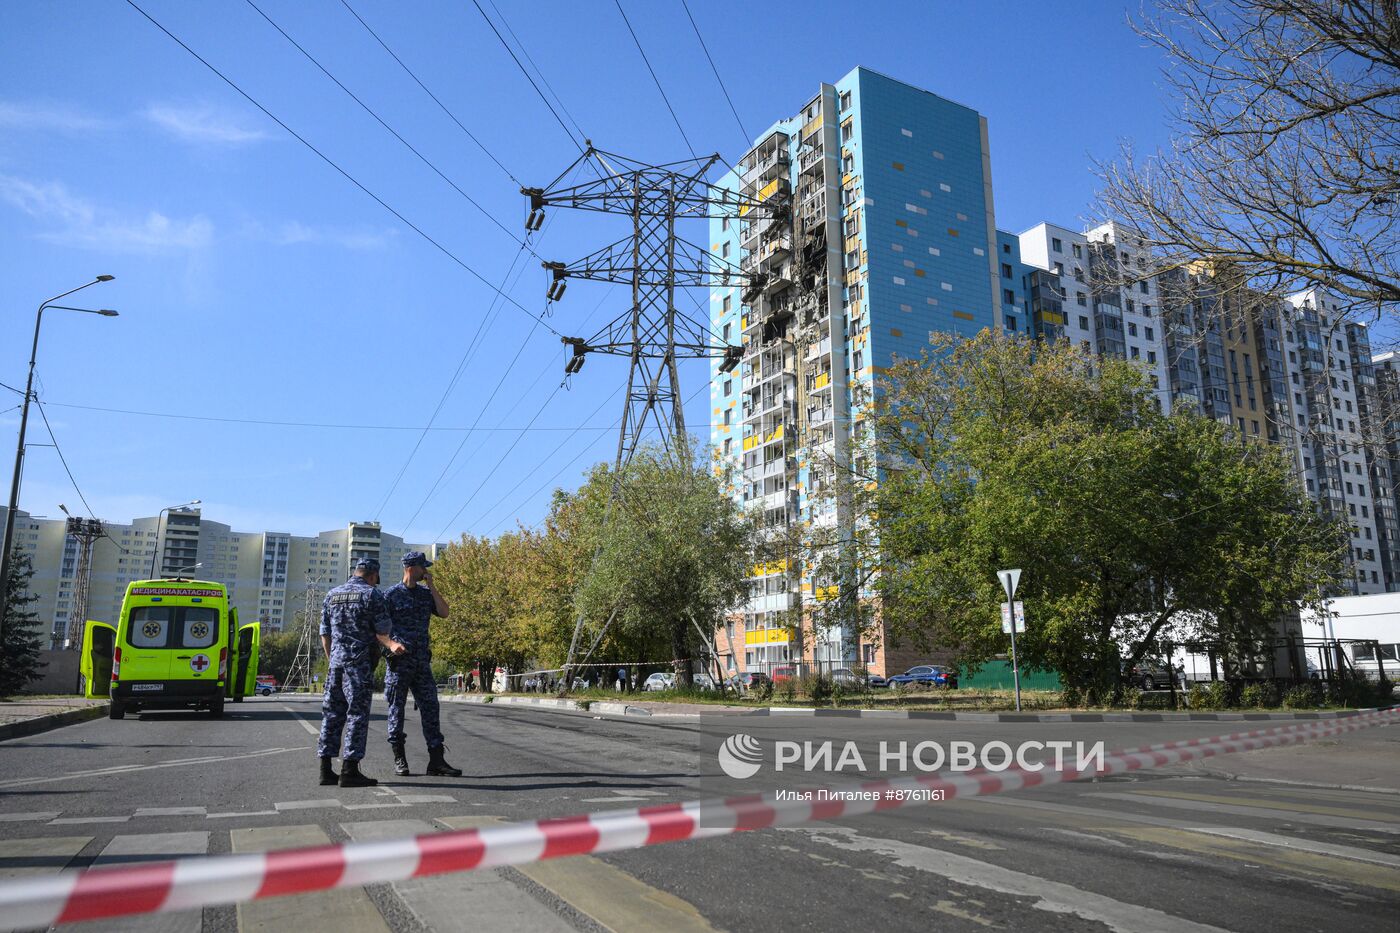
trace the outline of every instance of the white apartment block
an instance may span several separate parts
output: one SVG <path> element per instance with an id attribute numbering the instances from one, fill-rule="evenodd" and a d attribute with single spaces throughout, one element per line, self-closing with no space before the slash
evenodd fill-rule
<path id="1" fill-rule="evenodd" d="M 96 540 L 91 554 L 86 619 L 116 620 L 128 582 L 139 579 L 183 576 L 225 584 L 242 620 L 262 622 L 265 632 L 276 632 L 291 625 L 311 588 L 317 605 L 327 589 L 347 580 L 354 561 L 365 555 L 382 561 L 386 586 L 397 580 L 401 555 L 408 550 L 422 550 L 433 559 L 446 545 L 408 544 L 401 537 L 383 532 L 378 523 L 358 522 L 313 536 L 300 536 L 281 531 L 241 532 L 203 517 L 198 509 L 183 509 L 125 524 L 104 523 L 107 537 Z M 50 634 L 50 647 L 62 648 L 74 620 L 79 547 L 62 518 L 49 518 L 16 511 L 15 544 L 29 555 L 35 569 L 30 591 L 40 599 L 30 607 Z"/>

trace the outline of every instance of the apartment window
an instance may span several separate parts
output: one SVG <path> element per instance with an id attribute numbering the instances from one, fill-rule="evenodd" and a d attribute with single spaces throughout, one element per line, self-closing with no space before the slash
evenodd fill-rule
<path id="1" fill-rule="evenodd" d="M 1002 249 L 1003 253 L 1010 255 L 1011 249 L 1009 244 L 1002 244 Z"/>
<path id="2" fill-rule="evenodd" d="M 848 142 L 853 138 L 853 121 L 849 120 L 841 125 L 841 140 L 843 143 Z"/>
<path id="3" fill-rule="evenodd" d="M 1056 262 L 1054 264 L 1054 269 L 1055 273 L 1059 276 L 1064 276 L 1064 268 L 1062 263 Z"/>
<path id="4" fill-rule="evenodd" d="M 857 371 L 863 369 L 863 350 L 856 350 L 853 354 L 853 369 Z"/>
<path id="5" fill-rule="evenodd" d="M 722 305 L 722 311 L 727 314 L 731 311 L 732 305 L 732 296 L 727 295 L 723 298 Z"/>
<path id="6" fill-rule="evenodd" d="M 1152 306 L 1147 304 L 1143 304 L 1141 313 L 1145 316 L 1148 317 L 1152 316 L 1153 312 Z"/>
<path id="7" fill-rule="evenodd" d="M 1139 348 L 1135 346 L 1131 346 L 1129 349 L 1131 359 L 1140 359 L 1140 352 Z"/>
<path id="8" fill-rule="evenodd" d="M 1004 278 L 1013 278 L 1013 271 L 1012 266 L 1006 263 L 1001 263 L 1001 273 Z"/>
<path id="9" fill-rule="evenodd" d="M 733 408 L 726 408 L 723 414 L 723 423 L 729 426 L 732 422 L 732 418 Z"/>
<path id="10" fill-rule="evenodd" d="M 1052 238 L 1051 242 L 1052 250 L 1057 253 L 1063 252 L 1062 243 L 1059 238 Z"/>
<path id="11" fill-rule="evenodd" d="M 1015 316 L 1007 316 L 1006 319 L 1008 329 L 1012 331 L 1017 330 L 1017 322 Z"/>
<path id="12" fill-rule="evenodd" d="M 1009 289 L 1005 289 L 1003 293 L 1003 298 L 1004 302 L 1010 305 L 1014 305 L 1016 301 L 1015 292 Z"/>
<path id="13" fill-rule="evenodd" d="M 1154 331 L 1152 327 L 1145 327 L 1144 330 L 1146 339 L 1151 340 L 1155 339 L 1154 336 Z"/>
<path id="14" fill-rule="evenodd" d="M 723 443 L 723 453 L 726 455 L 731 455 L 732 443 L 730 439 L 725 439 Z"/>
<path id="15" fill-rule="evenodd" d="M 1081 292 L 1076 294 L 1077 305 L 1083 307 L 1087 307 L 1087 298 L 1085 294 Z"/>
<path id="16" fill-rule="evenodd" d="M 1155 364 L 1157 361 L 1156 355 L 1155 351 L 1148 350 L 1147 353 L 1147 362 Z"/>
<path id="17" fill-rule="evenodd" d="M 730 338 L 732 325 L 729 323 L 724 323 L 722 333 L 723 339 L 727 342 Z"/>
<path id="18" fill-rule="evenodd" d="M 732 395 L 732 380 L 725 380 L 723 388 L 723 394 L 726 398 Z"/>
<path id="19" fill-rule="evenodd" d="M 1141 280 L 1139 283 L 1139 291 L 1143 294 L 1147 294 L 1149 291 L 1149 286 L 1147 280 Z"/>
<path id="20" fill-rule="evenodd" d="M 1137 326 L 1135 322 L 1130 322 L 1127 324 L 1129 336 L 1137 337 Z"/>
<path id="21" fill-rule="evenodd" d="M 1082 258 L 1082 249 L 1081 244 L 1076 243 L 1072 244 L 1072 253 L 1075 258 Z"/>
<path id="22" fill-rule="evenodd" d="M 728 258 L 730 254 L 730 250 L 731 244 L 727 241 L 722 244 L 721 249 L 721 258 Z"/>
<path id="23" fill-rule="evenodd" d="M 851 108 L 851 93 L 849 92 L 842 92 L 839 96 L 839 110 L 843 112 Z"/>
<path id="24" fill-rule="evenodd" d="M 1089 328 L 1088 320 L 1087 316 L 1080 315 L 1078 319 L 1079 329 L 1087 331 Z"/>
<path id="25" fill-rule="evenodd" d="M 1135 305 L 1133 299 L 1128 299 L 1126 302 L 1126 307 L 1128 312 L 1135 312 Z"/>

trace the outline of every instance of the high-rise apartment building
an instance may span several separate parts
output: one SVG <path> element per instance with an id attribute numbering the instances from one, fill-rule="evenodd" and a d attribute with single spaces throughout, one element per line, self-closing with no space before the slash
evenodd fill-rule
<path id="1" fill-rule="evenodd" d="M 386 564 L 385 580 L 393 582 L 399 559 L 405 550 L 420 550 L 435 556 L 445 545 L 408 544 L 401 537 L 384 533 L 378 523 L 358 522 L 314 536 L 298 536 L 283 532 L 239 532 L 206 518 L 196 509 L 183 509 L 125 524 L 104 523 L 106 537 L 97 540 L 93 548 L 86 615 L 89 619 L 116 620 L 128 582 L 137 579 L 183 575 L 224 584 L 243 621 L 259 620 L 267 631 L 279 631 L 292 623 L 295 613 L 303 607 L 308 586 L 321 593 L 345 580 L 359 557 L 371 556 Z M 30 591 L 40 599 L 31 607 L 50 634 L 50 648 L 62 648 L 68 635 L 77 584 L 78 541 L 67 533 L 65 520 L 40 517 L 16 511 L 16 544 L 30 556 L 34 570 Z"/>
<path id="2" fill-rule="evenodd" d="M 1003 326 L 986 119 L 974 110 L 861 67 L 832 84 L 826 84 L 794 115 L 771 126 L 719 185 L 761 200 L 783 196 L 792 210 L 779 218 L 711 222 L 712 250 L 757 276 L 749 287 L 717 286 L 711 293 L 713 329 L 725 343 L 743 342 L 743 364 L 732 374 L 712 369 L 713 444 L 736 478 L 735 496 L 775 532 L 807 524 L 843 527 L 852 520 L 829 495 L 833 469 L 862 431 L 861 400 L 870 397 L 875 378 L 894 357 L 917 357 L 933 331 L 967 335 Z M 863 663 L 880 672 L 890 661 L 880 640 L 862 645 L 852 630 L 805 631 L 802 644 L 792 643 L 792 622 L 828 589 L 801 567 L 779 561 L 757 568 L 739 632 L 720 636 L 749 670 L 802 659 L 824 665 Z"/>

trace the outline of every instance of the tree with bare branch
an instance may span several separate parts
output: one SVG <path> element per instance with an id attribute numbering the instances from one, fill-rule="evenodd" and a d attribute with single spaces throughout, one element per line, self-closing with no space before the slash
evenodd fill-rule
<path id="1" fill-rule="evenodd" d="M 1347 319 L 1372 323 L 1400 311 L 1400 44 L 1400 6 L 1393 0 L 1157 0 L 1155 13 L 1132 22 L 1134 30 L 1166 55 L 1165 78 L 1176 102 L 1171 147 L 1144 157 L 1126 143 L 1117 160 L 1098 166 L 1103 184 L 1097 208 L 1104 219 L 1121 221 L 1136 229 L 1160 262 L 1155 271 L 1231 268 L 1249 294 L 1274 299 L 1318 285 L 1345 299 Z"/>

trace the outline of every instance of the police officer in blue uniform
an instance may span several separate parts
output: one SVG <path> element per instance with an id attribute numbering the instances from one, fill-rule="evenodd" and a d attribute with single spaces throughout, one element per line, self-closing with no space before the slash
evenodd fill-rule
<path id="1" fill-rule="evenodd" d="M 320 635 L 329 663 L 322 708 L 323 719 L 318 744 L 320 760 L 320 784 L 347 787 L 375 786 L 378 781 L 360 773 L 359 762 L 365 755 L 373 682 L 373 671 L 381 644 L 394 657 L 403 655 L 405 647 L 391 637 L 391 621 L 385 596 L 375 588 L 380 581 L 379 561 L 363 557 L 356 563 L 353 578 L 329 591 L 323 603 Z M 332 758 L 342 757 L 343 769 L 338 777 L 332 766 Z"/>
<path id="2" fill-rule="evenodd" d="M 410 772 L 405 753 L 404 711 L 407 698 L 411 691 L 420 714 L 422 730 L 429 754 L 426 775 L 459 776 L 463 773 L 446 762 L 436 685 L 432 674 L 429 624 L 432 616 L 447 617 L 449 609 L 441 594 L 432 586 L 431 563 L 422 552 L 409 551 L 402 558 L 403 580 L 386 592 L 392 623 L 391 636 L 406 647 L 403 655 L 389 658 L 385 684 L 388 713 L 387 733 L 393 756 L 396 776 L 408 776 Z"/>

